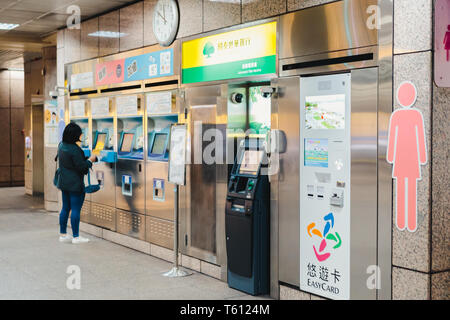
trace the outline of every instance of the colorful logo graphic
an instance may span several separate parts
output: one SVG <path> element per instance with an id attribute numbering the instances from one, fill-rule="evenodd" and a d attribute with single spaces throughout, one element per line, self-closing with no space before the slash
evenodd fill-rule
<path id="1" fill-rule="evenodd" d="M 215 49 L 211 42 L 207 42 L 204 47 L 203 50 L 203 55 L 207 57 L 208 58 L 210 58 L 213 53 L 214 55 Z"/>
<path id="2" fill-rule="evenodd" d="M 322 233 L 316 228 L 316 224 L 314 222 L 309 224 L 307 227 L 307 231 L 309 236 L 314 239 L 316 237 L 322 239 L 320 243 L 318 252 L 315 245 L 313 245 L 313 249 L 317 259 L 320 262 L 326 261 L 331 255 L 331 252 L 324 252 L 329 243 L 327 242 L 332 242 L 330 246 L 334 244 L 332 248 L 333 250 L 337 249 L 342 245 L 342 241 L 340 236 L 338 232 L 331 233 L 331 231 L 334 227 L 334 216 L 331 212 L 324 217 L 325 225 Z"/>

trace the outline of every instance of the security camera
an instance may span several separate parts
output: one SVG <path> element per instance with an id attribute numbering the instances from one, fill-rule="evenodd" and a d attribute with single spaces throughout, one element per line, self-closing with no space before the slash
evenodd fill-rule
<path id="1" fill-rule="evenodd" d="M 67 90 L 67 88 L 65 87 L 61 87 L 55 86 L 54 90 L 49 91 L 49 95 L 52 99 L 56 99 L 61 96 L 64 96 L 66 94 Z M 64 90 L 64 93 L 62 95 L 59 91 L 60 89 Z"/>
<path id="2" fill-rule="evenodd" d="M 267 87 L 262 87 L 261 90 L 262 95 L 264 98 L 268 98 L 272 96 L 272 94 L 276 92 L 276 89 L 272 87 L 266 86 Z"/>
<path id="3" fill-rule="evenodd" d="M 236 93 L 232 93 L 230 98 L 233 103 L 238 104 L 242 103 L 243 99 L 243 94 L 235 92 Z"/>

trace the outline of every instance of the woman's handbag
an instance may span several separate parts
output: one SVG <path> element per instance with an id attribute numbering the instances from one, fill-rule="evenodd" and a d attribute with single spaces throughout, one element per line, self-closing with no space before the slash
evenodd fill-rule
<path id="1" fill-rule="evenodd" d="M 97 182 L 97 184 L 94 183 L 93 185 L 91 182 L 90 175 L 91 177 L 90 172 L 93 169 L 90 169 L 87 175 L 87 185 L 85 182 L 85 193 L 94 193 L 100 190 L 100 186 Z"/>
<path id="2" fill-rule="evenodd" d="M 58 187 L 59 183 L 60 175 L 60 168 L 57 167 L 58 161 L 58 154 L 55 158 L 55 172 L 54 176 L 53 183 L 55 187 Z"/>

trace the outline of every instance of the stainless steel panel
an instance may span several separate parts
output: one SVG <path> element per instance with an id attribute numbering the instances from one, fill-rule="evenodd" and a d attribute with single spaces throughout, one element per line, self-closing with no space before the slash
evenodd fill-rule
<path id="1" fill-rule="evenodd" d="M 143 161 L 139 161 L 122 159 L 118 159 L 116 166 L 115 191 L 116 199 L 116 208 L 136 213 L 145 214 L 145 165 Z M 132 177 L 132 196 L 124 195 L 122 192 L 122 175 L 128 175 Z"/>
<path id="2" fill-rule="evenodd" d="M 116 230 L 120 233 L 132 237 L 137 238 L 141 240 L 145 240 L 145 215 L 135 213 L 117 209 L 116 211 L 117 219 L 117 226 Z"/>
<path id="3" fill-rule="evenodd" d="M 104 179 L 103 181 L 103 185 L 100 190 L 92 194 L 91 195 L 91 201 L 94 203 L 115 207 L 115 164 L 113 163 L 97 162 L 99 163 L 95 163 L 93 167 L 95 171 L 95 174 L 102 173 Z M 96 179 L 96 176 L 92 176 L 91 179 Z"/>
<path id="4" fill-rule="evenodd" d="M 369 18 L 366 10 L 369 6 L 378 4 L 378 0 L 346 0 L 306 9 L 281 16 L 280 21 L 280 43 L 279 58 L 282 59 L 354 48 L 358 48 L 377 45 L 378 40 L 377 35 L 377 28 L 369 29 L 366 24 Z"/>
<path id="5" fill-rule="evenodd" d="M 91 203 L 91 209 L 89 219 L 89 223 L 105 228 L 115 231 L 116 229 L 116 208 L 112 207 Z"/>
<path id="6" fill-rule="evenodd" d="M 351 234 L 350 272 L 351 276 L 350 291 L 350 299 L 376 299 L 376 290 L 370 290 L 367 286 L 367 267 L 377 265 L 377 143 L 377 136 L 378 68 L 372 68 L 352 71 L 351 134 Z"/>
<path id="7" fill-rule="evenodd" d="M 378 46 L 372 46 L 370 47 L 362 48 L 317 54 L 310 55 L 301 57 L 291 58 L 280 60 L 280 68 L 279 72 L 282 77 L 307 74 L 320 73 L 328 73 L 353 69 L 373 67 L 378 65 Z M 331 64 L 323 66 L 317 66 L 305 67 L 290 70 L 287 66 L 292 64 L 303 63 L 307 64 L 311 62 L 313 66 L 315 62 L 323 60 L 349 57 L 359 55 L 363 55 L 365 54 L 373 54 L 373 58 L 369 60 Z"/>
<path id="8" fill-rule="evenodd" d="M 90 223 L 91 211 L 91 202 L 89 201 L 84 201 L 83 205 L 81 209 L 80 215 L 80 219 L 81 221 L 86 223 Z"/>
<path id="9" fill-rule="evenodd" d="M 168 162 L 151 161 L 146 164 L 147 167 L 146 172 L 146 215 L 162 219 L 168 220 L 173 222 L 174 218 L 174 185 L 167 182 L 168 172 Z M 160 179 L 164 180 L 164 201 L 153 199 L 153 179 Z"/>
<path id="10" fill-rule="evenodd" d="M 299 189 L 300 183 L 299 178 L 299 159 L 300 133 L 299 129 L 300 121 L 299 115 L 300 109 L 300 77 L 293 77 L 291 78 L 281 78 L 277 80 L 278 94 L 277 104 L 278 108 L 278 126 L 286 135 L 287 144 L 285 153 L 280 154 L 280 168 L 278 180 L 278 213 L 279 235 L 279 280 L 286 283 L 297 286 L 299 285 L 299 272 L 300 250 L 299 246 L 300 232 L 300 227 L 299 216 L 300 212 L 299 203 Z"/>
<path id="11" fill-rule="evenodd" d="M 379 77 L 378 100 L 378 260 L 377 262 L 381 272 L 380 277 L 380 281 L 381 287 L 378 291 L 378 299 L 389 300 L 392 298 L 392 193 L 392 167 L 386 160 L 386 150 L 388 143 L 388 133 L 389 119 L 392 112 L 393 104 L 393 14 L 393 2 L 389 0 L 379 0 L 381 16 L 381 28 L 378 34 L 379 38 Z"/>
<path id="12" fill-rule="evenodd" d="M 173 221 L 169 221 L 152 217 L 147 215 L 145 218 L 146 228 L 146 235 L 145 240 L 149 242 L 166 248 L 173 249 L 174 237 L 174 225 Z"/>

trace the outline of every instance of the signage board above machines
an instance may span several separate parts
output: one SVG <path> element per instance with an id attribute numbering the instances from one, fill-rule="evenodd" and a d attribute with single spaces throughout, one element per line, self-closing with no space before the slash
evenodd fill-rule
<path id="1" fill-rule="evenodd" d="M 182 82 L 186 84 L 198 82 L 212 81 L 241 78 L 269 74 L 276 74 L 277 46 L 277 21 L 267 23 L 191 40 L 183 42 L 182 47 Z"/>

